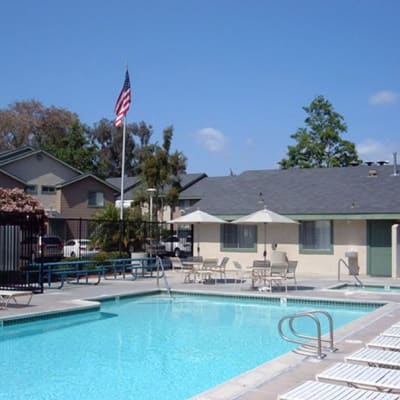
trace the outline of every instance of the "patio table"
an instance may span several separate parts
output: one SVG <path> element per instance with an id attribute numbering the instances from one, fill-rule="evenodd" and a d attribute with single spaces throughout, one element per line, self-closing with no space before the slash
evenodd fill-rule
<path id="1" fill-rule="evenodd" d="M 282 287 L 284 284 L 286 294 L 287 292 L 287 281 L 286 277 L 281 276 L 277 276 L 271 275 L 271 267 L 252 267 L 252 287 L 255 288 L 258 281 L 259 281 L 265 286 L 262 286 L 272 293 L 273 287 Z"/>

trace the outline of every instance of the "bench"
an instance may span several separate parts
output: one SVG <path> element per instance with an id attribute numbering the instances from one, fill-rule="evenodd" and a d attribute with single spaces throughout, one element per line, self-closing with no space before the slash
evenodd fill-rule
<path id="1" fill-rule="evenodd" d="M 28 301 L 27 301 L 26 305 L 29 305 L 31 301 L 33 295 L 33 291 L 24 291 L 4 290 L 0 290 L 0 309 L 7 309 L 10 300 L 14 300 L 14 301 L 17 305 L 17 299 L 15 298 L 22 296 L 30 296 Z"/>

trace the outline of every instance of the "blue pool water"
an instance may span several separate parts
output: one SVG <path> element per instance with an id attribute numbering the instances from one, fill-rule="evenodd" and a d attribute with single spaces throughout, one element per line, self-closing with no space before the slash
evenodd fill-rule
<path id="1" fill-rule="evenodd" d="M 382 285 L 366 285 L 360 286 L 348 284 L 344 284 L 333 288 L 334 290 L 355 291 L 365 291 L 374 292 L 395 293 L 399 293 L 400 291 L 400 287 L 398 286 Z"/>
<path id="2" fill-rule="evenodd" d="M 293 346 L 283 341 L 278 335 L 277 324 L 281 317 L 294 312 L 318 308 L 328 310 L 334 318 L 336 328 L 371 311 L 372 307 L 360 307 L 306 304 L 293 304 L 282 305 L 268 301 L 233 298 L 178 296 L 173 300 L 161 295 L 155 295 L 102 303 L 101 310 L 8 326 L 0 327 L 0 357 L 2 368 L 0 376 L 0 399 L 26 399 L 37 400 L 72 399 L 89 400 L 154 399 L 177 400 L 186 399 L 291 350 Z"/>

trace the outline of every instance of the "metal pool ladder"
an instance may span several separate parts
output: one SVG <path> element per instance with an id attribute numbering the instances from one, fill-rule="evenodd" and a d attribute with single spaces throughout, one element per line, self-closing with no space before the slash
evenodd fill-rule
<path id="1" fill-rule="evenodd" d="M 159 278 L 162 277 L 164 282 L 164 285 L 170 297 L 172 298 L 171 289 L 168 282 L 165 272 L 164 266 L 162 260 L 159 256 L 156 257 L 157 273 L 157 286 L 159 286 Z M 161 268 L 162 274 L 161 277 L 159 272 Z"/>
<path id="2" fill-rule="evenodd" d="M 338 262 L 338 281 L 340 281 L 340 269 L 341 265 L 343 265 L 348 269 L 349 275 L 353 276 L 356 281 L 356 286 L 364 287 L 362 286 L 364 286 L 362 282 L 358 276 L 358 267 L 350 266 L 345 260 L 341 258 Z"/>
<path id="3" fill-rule="evenodd" d="M 322 352 L 324 351 L 334 352 L 338 349 L 334 347 L 333 332 L 333 320 L 330 314 L 323 310 L 310 310 L 308 311 L 295 313 L 283 317 L 279 322 L 278 327 L 281 338 L 289 342 L 301 345 L 293 351 L 294 353 L 310 356 L 315 356 L 320 359 L 326 357 L 326 353 Z M 298 332 L 294 326 L 294 321 L 304 318 L 314 321 L 316 328 L 316 336 L 311 336 Z M 329 325 L 329 339 L 322 338 L 320 318 L 323 316 L 327 318 Z M 283 332 L 285 325 L 289 330 L 289 336 Z M 329 344 L 326 346 L 322 345 L 325 343 Z"/>

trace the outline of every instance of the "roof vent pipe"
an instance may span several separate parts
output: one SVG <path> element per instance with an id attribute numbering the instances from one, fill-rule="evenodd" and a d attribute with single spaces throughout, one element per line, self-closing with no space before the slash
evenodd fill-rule
<path id="1" fill-rule="evenodd" d="M 394 152 L 393 155 L 393 166 L 394 170 L 393 172 L 393 176 L 398 176 L 397 163 L 397 152 Z"/>

